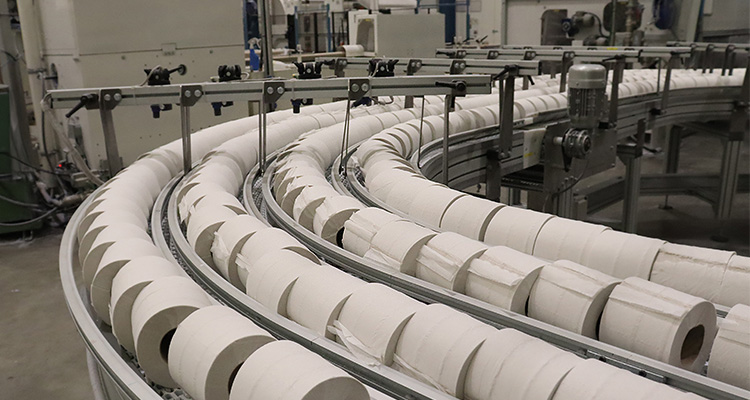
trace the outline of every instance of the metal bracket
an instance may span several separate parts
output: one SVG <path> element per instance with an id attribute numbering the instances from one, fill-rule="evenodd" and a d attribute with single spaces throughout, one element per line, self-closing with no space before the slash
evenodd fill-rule
<path id="1" fill-rule="evenodd" d="M 409 59 L 407 63 L 406 75 L 410 75 L 409 76 L 413 75 L 419 71 L 422 67 L 422 60 L 420 59 Z"/>
<path id="2" fill-rule="evenodd" d="M 498 58 L 500 54 L 499 51 L 495 50 L 489 50 L 487 53 L 487 59 L 496 59 Z"/>
<path id="3" fill-rule="evenodd" d="M 612 70 L 612 84 L 610 94 L 610 107 L 608 120 L 611 127 L 616 127 L 618 120 L 618 111 L 619 89 L 619 85 L 622 80 L 625 63 L 625 59 L 617 57 L 615 61 L 615 64 Z"/>
<path id="4" fill-rule="evenodd" d="M 731 76 L 733 73 L 734 64 L 736 53 L 735 54 L 736 46 L 730 43 L 725 50 L 725 54 L 723 63 L 722 67 L 722 71 L 721 75 L 724 76 L 727 74 Z"/>
<path id="5" fill-rule="evenodd" d="M 204 93 L 202 85 L 180 85 L 180 104 L 181 128 L 183 155 L 183 170 L 186 175 L 192 168 L 191 131 L 190 120 L 190 108 L 196 104 L 202 97 Z"/>
<path id="6" fill-rule="evenodd" d="M 112 114 L 112 110 L 119 104 L 122 99 L 122 94 L 120 89 L 101 89 L 98 95 L 98 101 L 86 103 L 86 109 L 99 109 L 104 138 L 105 147 L 110 175 L 113 176 L 119 172 L 122 168 L 122 162 L 119 154 Z"/>
<path id="7" fill-rule="evenodd" d="M 449 72 L 452 75 L 461 74 L 466 68 L 466 61 L 465 61 L 461 59 L 454 59 L 451 64 Z"/>
<path id="8" fill-rule="evenodd" d="M 715 49 L 715 45 L 711 44 L 710 44 L 708 45 L 707 45 L 703 53 L 702 60 L 702 72 L 705 73 L 707 69 L 712 73 L 713 71 L 713 66 L 710 59 L 714 49 Z"/>
<path id="9" fill-rule="evenodd" d="M 267 153 L 267 118 L 268 106 L 278 101 L 278 100 L 286 91 L 285 85 L 284 81 L 274 81 L 272 80 L 263 82 L 262 90 L 263 92 L 261 97 L 259 115 L 259 168 L 261 172 L 265 172 Z"/>
<path id="10" fill-rule="evenodd" d="M 370 80 L 365 78 L 348 79 L 348 99 L 353 101 L 357 101 L 368 95 L 370 91 L 371 87 Z"/>
<path id="11" fill-rule="evenodd" d="M 336 58 L 332 67 L 334 71 L 335 76 L 340 77 L 344 77 L 345 75 L 345 70 L 348 64 L 347 60 L 344 58 Z"/>
<path id="12" fill-rule="evenodd" d="M 565 51 L 562 55 L 561 63 L 560 84 L 560 88 L 559 92 L 564 93 L 567 88 L 567 74 L 569 69 L 572 65 L 575 58 L 575 53 L 571 51 Z"/>

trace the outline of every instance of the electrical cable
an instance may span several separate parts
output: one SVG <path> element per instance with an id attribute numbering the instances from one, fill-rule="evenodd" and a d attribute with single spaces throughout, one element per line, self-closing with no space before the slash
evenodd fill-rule
<path id="1" fill-rule="evenodd" d="M 150 70 L 145 79 L 139 86 L 145 86 L 148 82 L 151 77 L 157 69 L 161 68 L 161 65 L 157 65 L 150 69 Z"/>
<path id="2" fill-rule="evenodd" d="M 10 223 L 0 222 L 0 227 L 15 227 L 27 225 L 45 219 L 51 215 L 59 209 L 56 206 L 55 208 L 51 209 L 43 214 L 34 218 L 23 221 L 16 222 Z"/>
<path id="3" fill-rule="evenodd" d="M 60 173 L 52 171 L 39 167 L 34 166 L 31 164 L 7 152 L 0 152 L 0 155 L 2 155 L 12 159 L 26 166 L 35 170 L 36 171 L 45 173 L 53 175 L 67 175 L 69 174 Z"/>
<path id="4" fill-rule="evenodd" d="M 38 209 L 42 207 L 39 204 L 27 203 L 10 198 L 0 194 L 0 200 L 4 201 L 11 204 L 17 205 L 23 207 Z"/>

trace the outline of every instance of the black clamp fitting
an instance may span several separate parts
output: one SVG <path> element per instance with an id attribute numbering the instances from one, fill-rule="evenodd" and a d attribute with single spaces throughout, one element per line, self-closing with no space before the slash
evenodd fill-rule
<path id="1" fill-rule="evenodd" d="M 374 77 L 392 77 L 395 75 L 394 71 L 396 64 L 400 61 L 397 59 L 370 59 L 368 64 L 368 68 L 369 76 Z"/>

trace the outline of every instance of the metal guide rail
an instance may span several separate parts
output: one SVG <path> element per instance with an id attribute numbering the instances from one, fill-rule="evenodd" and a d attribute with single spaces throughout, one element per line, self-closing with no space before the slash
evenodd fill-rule
<path id="1" fill-rule="evenodd" d="M 495 60 L 467 59 L 455 60 L 434 58 L 416 59 L 404 59 L 402 71 L 407 75 L 434 73 L 463 74 L 478 74 L 495 75 L 509 68 L 513 68 L 518 76 L 536 76 L 540 74 L 541 68 L 539 61 L 535 60 Z M 385 73 L 395 73 L 395 68 L 401 60 L 391 60 L 387 59 L 354 57 L 346 58 L 330 58 L 320 57 L 315 60 L 328 65 L 334 70 L 337 76 L 343 76 L 344 70 L 353 67 L 361 68 L 365 71 L 374 66 L 372 74 Z M 389 65 L 393 61 L 398 62 Z"/>
<path id="2" fill-rule="evenodd" d="M 436 54 L 454 58 L 476 58 L 497 59 L 503 57 L 520 57 L 525 60 L 558 61 L 564 56 L 585 62 L 597 62 L 614 57 L 624 58 L 628 62 L 635 62 L 647 58 L 662 58 L 666 59 L 675 56 L 686 58 L 690 56 L 693 50 L 691 47 L 595 47 L 573 46 L 505 46 L 497 49 L 438 49 Z"/>
<path id="3" fill-rule="evenodd" d="M 352 254 L 322 239 L 300 225 L 284 212 L 276 202 L 271 191 L 273 174 L 276 166 L 273 162 L 264 174 L 249 175 L 245 185 L 245 207 L 249 210 L 259 210 L 253 203 L 253 188 L 256 180 L 261 180 L 263 202 L 267 219 L 275 225 L 290 233 L 321 258 L 345 271 L 369 281 L 383 283 L 419 300 L 431 303 L 441 303 L 462 311 L 493 326 L 513 328 L 557 346 L 587 358 L 594 358 L 653 380 L 712 399 L 744 399 L 750 397 L 750 392 L 679 368 L 674 366 L 609 345 L 491 305 L 456 292 L 451 291 L 394 270 L 382 264 Z"/>

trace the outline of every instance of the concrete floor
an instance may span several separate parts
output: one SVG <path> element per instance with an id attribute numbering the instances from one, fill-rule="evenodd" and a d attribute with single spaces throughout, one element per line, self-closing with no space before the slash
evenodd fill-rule
<path id="1" fill-rule="evenodd" d="M 11 235 L 0 236 L 0 354 L 0 397 L 11 399 L 36 399 L 40 398 L 73 399 L 93 399 L 87 372 L 84 345 L 77 332 L 64 302 L 58 271 L 58 250 L 61 234 L 59 229 L 38 233 L 32 241 L 22 241 Z M 709 237 L 718 231 L 719 224 L 714 219 L 711 207 L 700 200 L 688 197 L 674 196 L 669 199 L 673 209 L 668 211 L 658 208 L 664 197 L 641 198 L 638 233 L 679 243 L 734 250 L 747 256 L 750 252 L 750 203 L 748 193 L 736 196 L 732 219 L 724 227 L 724 232 L 729 238 L 728 242 L 719 244 Z M 722 148 L 715 138 L 695 136 L 684 140 L 681 171 L 717 171 Z M 643 169 L 644 173 L 661 171 L 663 154 L 646 154 Z M 620 217 L 621 204 L 615 204 L 592 217 L 612 220 Z M 747 172 L 750 168 L 749 141 L 744 142 L 740 171 Z"/>

